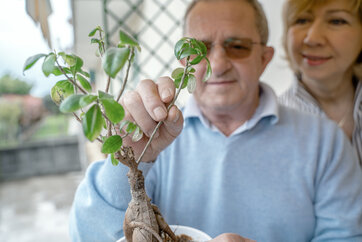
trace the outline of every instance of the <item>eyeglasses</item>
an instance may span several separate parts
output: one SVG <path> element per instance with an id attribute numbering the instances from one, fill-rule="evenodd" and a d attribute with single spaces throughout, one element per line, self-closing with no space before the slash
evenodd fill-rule
<path id="1" fill-rule="evenodd" d="M 243 38 L 239 39 L 235 38 L 228 38 L 230 39 L 226 39 L 222 45 L 224 49 L 227 56 L 231 59 L 241 59 L 249 57 L 252 51 L 252 47 L 256 44 L 265 45 L 264 43 L 259 42 L 255 42 L 252 40 L 248 38 Z M 214 44 L 211 44 L 213 43 L 207 41 L 203 41 L 206 47 L 208 52 L 207 51 L 208 55 L 212 49 Z"/>

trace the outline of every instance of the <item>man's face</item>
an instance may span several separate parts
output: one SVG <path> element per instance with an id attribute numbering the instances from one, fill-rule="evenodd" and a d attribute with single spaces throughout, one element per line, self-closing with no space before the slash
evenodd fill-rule
<path id="1" fill-rule="evenodd" d="M 247 3 L 243 1 L 229 1 L 220 1 L 200 2 L 196 4 L 187 17 L 185 29 L 186 36 L 191 37 L 210 43 L 212 47 L 208 54 L 212 70 L 212 76 L 208 81 L 203 83 L 202 80 L 206 70 L 206 62 L 204 61 L 195 66 L 196 71 L 197 85 L 194 96 L 203 111 L 210 110 L 225 112 L 231 111 L 232 112 L 250 105 L 255 106 L 258 104 L 258 84 L 259 78 L 273 54 L 273 49 L 259 44 L 253 44 L 249 57 L 239 58 L 231 57 L 224 49 L 224 43 L 230 40 L 237 40 L 245 38 L 251 39 L 254 42 L 260 43 L 260 36 L 257 30 L 255 22 L 254 9 Z"/>

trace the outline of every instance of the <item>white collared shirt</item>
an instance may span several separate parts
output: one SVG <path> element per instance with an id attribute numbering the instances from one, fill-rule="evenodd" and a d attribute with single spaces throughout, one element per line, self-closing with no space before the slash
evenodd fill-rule
<path id="1" fill-rule="evenodd" d="M 232 132 L 231 136 L 244 132 L 251 129 L 263 118 L 269 116 L 273 116 L 273 121 L 274 123 L 278 121 L 278 107 L 277 98 L 273 90 L 268 85 L 264 83 L 260 83 L 260 95 L 259 104 L 255 112 L 251 118 L 242 124 L 242 125 Z M 212 124 L 202 113 L 193 96 L 191 96 L 188 101 L 183 112 L 185 121 L 186 119 L 192 117 L 198 117 L 204 126 L 214 131 L 220 132 L 217 127 Z"/>
<path id="2" fill-rule="evenodd" d="M 294 79 L 292 86 L 284 93 L 280 96 L 278 101 L 282 104 L 296 109 L 302 111 L 312 113 L 329 118 L 323 110 L 322 110 L 317 101 L 304 87 L 297 79 Z M 361 79 L 358 83 L 355 94 L 353 113 L 353 115 L 355 126 L 352 135 L 352 144 L 356 151 L 361 164 L 362 166 L 362 83 Z"/>

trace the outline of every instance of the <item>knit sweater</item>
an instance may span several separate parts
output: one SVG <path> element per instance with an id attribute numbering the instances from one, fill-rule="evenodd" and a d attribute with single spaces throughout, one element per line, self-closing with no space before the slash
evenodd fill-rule
<path id="1" fill-rule="evenodd" d="M 342 131 L 331 121 L 306 114 L 284 107 L 278 107 L 276 115 L 265 115 L 251 128 L 231 136 L 226 137 L 221 133 L 206 126 L 198 116 L 185 117 L 185 125 L 183 131 L 169 147 L 161 153 L 155 163 L 143 165 L 147 193 L 158 207 L 169 224 L 186 225 L 200 229 L 213 237 L 222 233 L 231 232 L 259 241 L 279 242 L 286 241 L 362 241 L 362 172 L 352 148 Z M 126 175 L 128 169 L 121 165 L 114 167 L 108 159 L 92 164 L 89 168 L 85 178 L 77 190 L 70 218 L 70 228 L 71 236 L 74 241 L 114 241 L 123 235 L 122 227 L 125 211 L 131 198 Z"/>

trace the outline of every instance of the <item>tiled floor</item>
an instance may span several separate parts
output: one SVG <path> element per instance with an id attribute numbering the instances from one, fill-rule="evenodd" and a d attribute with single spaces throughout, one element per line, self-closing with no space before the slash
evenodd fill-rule
<path id="1" fill-rule="evenodd" d="M 6 242 L 13 242 L 17 241 L 26 242 L 46 242 L 50 241 L 55 242 L 61 242 L 70 241 L 68 234 L 68 216 L 75 191 L 77 186 L 82 178 L 83 173 L 69 173 L 67 174 L 35 177 L 23 180 L 4 182 L 0 183 L 0 240 Z"/>

